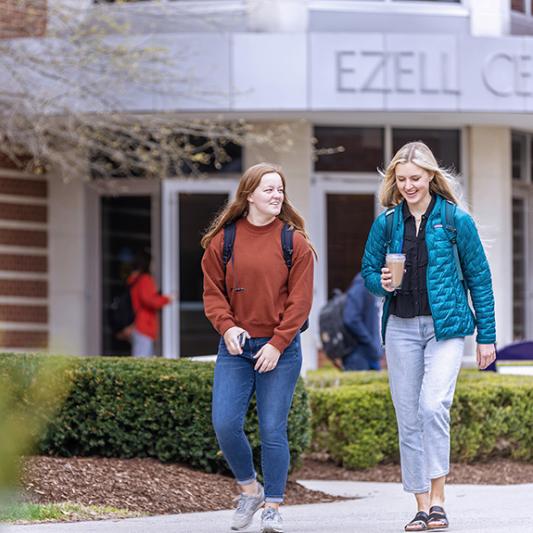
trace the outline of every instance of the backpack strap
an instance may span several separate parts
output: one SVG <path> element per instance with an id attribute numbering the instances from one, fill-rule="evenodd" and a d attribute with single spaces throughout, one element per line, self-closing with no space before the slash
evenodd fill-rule
<path id="1" fill-rule="evenodd" d="M 457 230 L 455 224 L 455 213 L 457 206 L 452 202 L 446 199 L 443 203 L 441 210 L 441 221 L 452 246 L 454 258 L 459 279 L 464 285 L 465 282 L 460 260 L 457 244 Z"/>
<path id="2" fill-rule="evenodd" d="M 385 236 L 386 254 L 390 253 L 390 249 L 392 238 L 392 233 L 394 216 L 395 208 L 391 208 L 386 211 L 386 225 Z"/>
<path id="3" fill-rule="evenodd" d="M 283 254 L 284 260 L 287 267 L 290 270 L 292 266 L 293 244 L 293 240 L 294 232 L 286 222 L 282 227 L 281 236 L 281 243 Z"/>
<path id="4" fill-rule="evenodd" d="M 290 272 L 292 265 L 293 247 L 294 231 L 289 225 L 290 224 L 285 223 L 282 228 L 281 233 L 281 243 L 285 264 Z M 300 332 L 304 332 L 309 326 L 309 319 L 307 318 L 304 323 L 300 328 Z"/>

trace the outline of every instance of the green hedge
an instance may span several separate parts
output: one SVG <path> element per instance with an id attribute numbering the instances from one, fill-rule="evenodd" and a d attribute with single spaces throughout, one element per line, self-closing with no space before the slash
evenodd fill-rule
<path id="1" fill-rule="evenodd" d="M 53 357 L 68 364 L 63 377 L 69 384 L 70 390 L 60 410 L 52 419 L 39 444 L 39 453 L 63 456 L 153 457 L 170 462 L 183 462 L 210 472 L 228 470 L 219 450 L 211 423 L 211 395 L 214 364 L 181 360 L 177 361 L 158 359 L 141 360 L 95 357 L 86 358 L 68 357 Z M 296 389 L 289 421 L 289 436 L 292 465 L 297 464 L 298 458 L 310 441 L 310 416 L 307 393 L 300 379 Z M 14 365 L 23 369 L 30 376 L 37 362 L 47 356 L 7 354 L 0 356 L 0 368 Z M 253 399 L 245 427 L 258 465 L 260 450 L 255 400 Z"/>
<path id="2" fill-rule="evenodd" d="M 316 372 L 309 375 L 308 379 L 312 416 L 314 450 L 327 453 L 337 462 L 349 468 L 366 468 L 385 461 L 399 461 L 396 420 L 388 386 L 386 372 L 362 373 Z M 452 460 L 464 462 L 484 461 L 494 457 L 508 457 L 519 460 L 533 461 L 533 378 L 526 376 L 505 376 L 474 371 L 463 371 L 459 380 L 451 413 L 452 422 L 451 437 Z"/>

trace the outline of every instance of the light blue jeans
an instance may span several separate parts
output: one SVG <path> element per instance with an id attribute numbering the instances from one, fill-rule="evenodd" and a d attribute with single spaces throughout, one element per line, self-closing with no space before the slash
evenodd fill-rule
<path id="1" fill-rule="evenodd" d="M 404 490 L 413 493 L 424 493 L 430 490 L 431 480 L 448 474 L 450 458 L 450 410 L 453 399 L 457 377 L 460 369 L 464 346 L 464 338 L 456 338 L 440 341 L 436 341 L 432 316 L 423 316 L 407 319 L 391 315 L 388 320 L 385 343 L 390 387 L 398 425 L 402 479 Z"/>
<path id="2" fill-rule="evenodd" d="M 132 334 L 132 356 L 146 358 L 154 356 L 154 341 L 148 336 L 141 333 L 136 330 L 134 330 Z"/>

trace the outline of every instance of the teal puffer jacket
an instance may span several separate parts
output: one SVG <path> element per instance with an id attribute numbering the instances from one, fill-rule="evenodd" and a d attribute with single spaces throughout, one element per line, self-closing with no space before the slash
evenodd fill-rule
<path id="1" fill-rule="evenodd" d="M 435 204 L 426 225 L 426 242 L 428 253 L 427 278 L 428 299 L 434 323 L 436 338 L 442 340 L 471 335 L 477 327 L 476 341 L 481 344 L 496 343 L 494 308 L 494 300 L 490 270 L 479 235 L 472 217 L 461 209 L 456 208 L 454 220 L 457 233 L 457 244 L 463 275 L 469 291 L 474 309 L 474 314 L 470 308 L 464 286 L 459 278 L 453 252 L 453 248 L 447 232 L 443 227 L 444 222 L 441 212 L 445 199 L 437 194 Z M 369 234 L 362 263 L 362 274 L 367 288 L 376 295 L 385 297 L 382 320 L 382 338 L 384 342 L 390 304 L 393 294 L 384 290 L 381 285 L 381 268 L 385 265 L 386 245 L 386 213 L 382 212 L 374 222 Z M 391 253 L 401 253 L 403 244 L 404 226 L 401 203 L 394 209 L 392 238 L 390 248 Z"/>

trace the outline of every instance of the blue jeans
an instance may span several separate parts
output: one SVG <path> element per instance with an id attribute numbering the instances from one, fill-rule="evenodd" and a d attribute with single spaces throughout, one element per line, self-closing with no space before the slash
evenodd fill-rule
<path id="1" fill-rule="evenodd" d="M 254 370 L 255 361 L 253 357 L 257 351 L 268 342 L 271 338 L 253 338 L 247 340 L 241 355 L 230 355 L 222 338 L 220 341 L 214 377 L 212 408 L 212 421 L 220 448 L 238 483 L 242 485 L 253 483 L 256 477 L 251 448 L 243 429 L 246 415 L 251 397 L 255 390 L 260 433 L 262 470 L 264 478 L 266 502 L 282 502 L 287 479 L 290 458 L 287 431 L 288 416 L 297 380 L 299 376 L 302 363 L 300 339 L 298 334 L 293 341 L 281 355 L 275 369 L 269 372 L 259 373 Z"/>
<path id="2" fill-rule="evenodd" d="M 390 387 L 398 424 L 402 479 L 405 492 L 424 493 L 430 491 L 430 480 L 446 475 L 449 471 L 450 453 L 450 410 L 463 354 L 464 338 L 454 338 L 440 341 L 436 341 L 432 316 L 422 316 L 406 319 L 391 315 L 388 320 L 385 344 Z"/>

